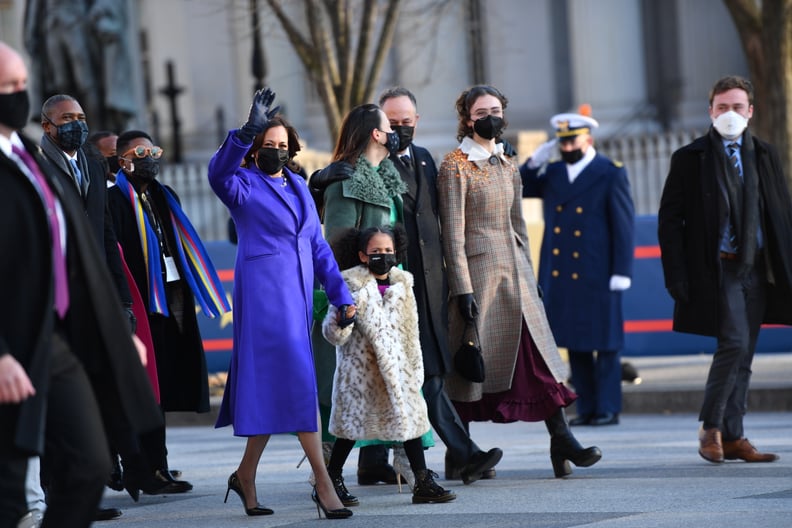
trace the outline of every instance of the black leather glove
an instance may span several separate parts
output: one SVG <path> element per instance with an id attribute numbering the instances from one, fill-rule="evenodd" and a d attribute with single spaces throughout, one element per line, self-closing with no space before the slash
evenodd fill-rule
<path id="1" fill-rule="evenodd" d="M 280 111 L 280 106 L 270 109 L 275 97 L 275 93 L 268 88 L 263 88 L 255 92 L 246 123 L 236 132 L 237 137 L 245 143 L 252 143 L 254 138 L 263 131 L 268 121 Z"/>
<path id="2" fill-rule="evenodd" d="M 687 303 L 689 300 L 689 288 L 687 282 L 683 281 L 684 282 L 675 283 L 668 286 L 667 289 L 672 298 L 677 302 L 682 303 Z"/>
<path id="3" fill-rule="evenodd" d="M 518 154 L 516 150 L 510 142 L 505 139 L 501 138 L 497 141 L 502 143 L 505 155 L 509 157 L 514 157 Z"/>
<path id="4" fill-rule="evenodd" d="M 323 220 L 324 214 L 324 193 L 327 187 L 333 183 L 351 178 L 354 174 L 354 167 L 350 164 L 344 161 L 337 161 L 331 163 L 322 169 L 315 171 L 308 180 L 309 191 L 314 200 L 319 217 Z"/>
<path id="5" fill-rule="evenodd" d="M 457 303 L 462 316 L 466 322 L 470 323 L 474 322 L 479 312 L 479 308 L 472 293 L 467 294 L 462 294 L 457 296 Z"/>
<path id="6" fill-rule="evenodd" d="M 350 316 L 352 317 L 347 317 L 348 310 L 350 307 L 354 307 L 354 305 L 350 305 L 344 304 L 339 307 L 338 312 L 339 317 L 338 324 L 340 328 L 344 328 L 350 325 L 355 322 L 356 318 L 356 311 Z"/>
<path id="7" fill-rule="evenodd" d="M 131 334 L 135 334 L 136 330 L 136 318 L 133 312 L 132 306 L 130 303 L 129 305 L 125 304 L 123 307 L 124 312 L 127 317 L 130 328 Z"/>

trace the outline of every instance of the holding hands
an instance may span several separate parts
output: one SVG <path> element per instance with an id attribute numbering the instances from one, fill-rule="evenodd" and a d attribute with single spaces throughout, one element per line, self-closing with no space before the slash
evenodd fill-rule
<path id="1" fill-rule="evenodd" d="M 280 110 L 280 106 L 271 107 L 276 95 L 270 88 L 262 88 L 255 92 L 246 123 L 237 131 L 237 137 L 242 141 L 246 143 L 252 143 L 254 137 L 262 132 L 266 126 L 269 120 L 273 118 Z"/>
<path id="2" fill-rule="evenodd" d="M 338 317 L 338 323 L 339 327 L 344 328 L 355 322 L 356 318 L 356 305 L 346 305 L 346 304 L 339 307 L 337 315 Z"/>

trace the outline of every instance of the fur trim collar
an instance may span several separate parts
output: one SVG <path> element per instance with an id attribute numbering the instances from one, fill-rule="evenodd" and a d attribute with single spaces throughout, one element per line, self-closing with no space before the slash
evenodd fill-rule
<path id="1" fill-rule="evenodd" d="M 366 266 L 361 264 L 361 265 L 343 271 L 342 274 L 350 290 L 353 292 L 360 290 L 367 284 L 375 280 Z M 405 288 L 413 288 L 413 277 L 409 272 L 402 270 L 397 267 L 393 267 L 389 273 L 390 285 L 403 284 Z"/>
<path id="2" fill-rule="evenodd" d="M 361 156 L 357 161 L 354 175 L 350 179 L 343 181 L 345 195 L 366 202 L 390 208 L 394 197 L 399 196 L 407 191 L 406 185 L 390 159 L 384 159 L 377 168 L 372 166 L 365 156 Z"/>

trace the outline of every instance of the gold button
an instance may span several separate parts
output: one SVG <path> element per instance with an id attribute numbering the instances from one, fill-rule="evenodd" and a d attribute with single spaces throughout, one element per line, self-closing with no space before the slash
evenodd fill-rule
<path id="1" fill-rule="evenodd" d="M 578 214 L 582 214 L 583 210 L 582 207 L 578 206 L 576 209 L 576 211 Z"/>
<path id="2" fill-rule="evenodd" d="M 561 228 L 557 226 L 553 228 L 555 229 L 553 230 L 555 234 L 559 234 L 561 232 Z"/>
<path id="3" fill-rule="evenodd" d="M 558 277 L 559 275 L 559 271 L 557 270 L 553 270 L 552 272 L 552 276 L 554 277 Z"/>
<path id="4" fill-rule="evenodd" d="M 559 212 L 561 212 L 563 210 L 563 206 L 559 205 L 556 206 L 556 211 Z"/>
<path id="5" fill-rule="evenodd" d="M 571 276 L 573 280 L 577 280 L 578 278 L 578 274 L 573 272 Z"/>
<path id="6" fill-rule="evenodd" d="M 579 252 L 576 251 L 572 253 L 573 258 L 577 259 L 578 257 L 579 259 Z"/>
<path id="7" fill-rule="evenodd" d="M 581 235 L 581 231 L 579 230 L 575 230 L 574 232 L 574 236 L 576 237 L 580 237 Z"/>
<path id="8" fill-rule="evenodd" d="M 560 254 L 560 250 L 558 248 L 554 248 L 552 251 L 553 255 L 557 255 L 556 256 Z"/>

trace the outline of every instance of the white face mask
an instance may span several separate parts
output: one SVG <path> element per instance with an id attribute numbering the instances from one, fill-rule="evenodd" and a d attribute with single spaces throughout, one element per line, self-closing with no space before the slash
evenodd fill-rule
<path id="1" fill-rule="evenodd" d="M 721 114 L 713 120 L 713 126 L 720 135 L 726 139 L 733 140 L 737 138 L 743 133 L 747 126 L 748 122 L 746 118 L 732 110 Z"/>

